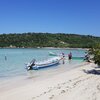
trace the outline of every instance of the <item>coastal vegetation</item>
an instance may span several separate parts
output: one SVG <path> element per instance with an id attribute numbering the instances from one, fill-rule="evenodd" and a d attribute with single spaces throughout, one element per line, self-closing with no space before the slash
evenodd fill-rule
<path id="1" fill-rule="evenodd" d="M 90 48 L 96 43 L 100 43 L 100 37 L 96 37 L 88 35 L 83 35 L 73 34 L 57 33 L 53 34 L 49 33 L 34 33 L 30 32 L 28 33 L 19 33 L 21 34 L 16 33 L 10 34 L 12 33 L 8 34 L 1 34 L 0 37 L 0 47 L 23 47 L 27 48 L 31 47 L 35 48 L 33 47 L 64 47 L 79 48 Z"/>
<path id="2" fill-rule="evenodd" d="M 93 59 L 96 65 L 97 64 L 99 67 L 100 65 L 100 43 L 96 44 L 89 50 L 89 53 L 93 55 Z"/>

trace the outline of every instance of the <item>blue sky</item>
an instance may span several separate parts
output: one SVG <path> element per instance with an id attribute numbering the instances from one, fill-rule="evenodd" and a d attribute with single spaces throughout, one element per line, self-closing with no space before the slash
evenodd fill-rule
<path id="1" fill-rule="evenodd" d="M 100 36 L 100 0 L 0 0 L 0 34 L 5 33 L 14 33 L 33 32 L 41 32 L 58 33 L 71 33 L 76 34 L 89 35 Z"/>

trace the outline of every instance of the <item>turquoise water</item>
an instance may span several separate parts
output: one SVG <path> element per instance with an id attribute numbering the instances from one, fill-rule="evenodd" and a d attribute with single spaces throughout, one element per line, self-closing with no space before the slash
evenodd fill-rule
<path id="1" fill-rule="evenodd" d="M 36 48 L 28 49 L 21 49 L 17 48 L 19 49 L 0 49 L 0 79 L 9 78 L 17 76 L 23 76 L 27 75 L 28 72 L 26 71 L 25 67 L 25 63 L 28 63 L 29 62 L 34 58 L 38 61 L 49 58 L 50 57 L 48 53 L 48 52 L 52 51 L 53 52 L 60 53 L 64 52 L 66 55 L 70 52 L 72 52 L 73 56 L 78 57 L 76 56 L 80 57 L 84 56 L 85 50 L 64 49 L 34 49 Z M 72 68 L 72 65 L 73 67 L 76 63 L 76 65 L 82 62 L 82 60 L 74 60 L 70 62 L 70 63 L 66 61 L 66 63 L 65 61 L 66 67 L 63 67 L 63 70 L 68 70 L 65 68 Z M 61 70 L 61 67 L 62 63 L 60 63 L 60 65 L 53 67 L 45 68 L 47 69 L 38 70 L 38 72 L 42 73 L 46 71 L 52 70 L 56 72 L 57 70 Z M 37 73 L 37 71 L 34 71 L 34 73 Z M 6 60 L 5 58 L 6 55 Z"/>

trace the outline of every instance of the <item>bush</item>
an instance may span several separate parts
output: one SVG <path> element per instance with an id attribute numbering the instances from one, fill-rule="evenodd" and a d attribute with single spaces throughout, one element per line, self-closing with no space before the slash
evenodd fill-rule
<path id="1" fill-rule="evenodd" d="M 97 63 L 100 67 L 100 43 L 98 44 L 97 44 L 92 48 L 91 48 L 89 53 L 94 55 L 93 59 L 96 65 Z"/>

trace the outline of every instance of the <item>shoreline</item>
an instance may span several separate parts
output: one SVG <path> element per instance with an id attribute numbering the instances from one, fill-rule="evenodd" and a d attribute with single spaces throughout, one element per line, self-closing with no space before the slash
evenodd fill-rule
<path id="1" fill-rule="evenodd" d="M 88 52 L 89 48 L 72 48 L 66 47 L 62 48 L 58 47 L 0 47 L 0 49 L 52 49 L 50 50 L 55 49 L 63 49 L 67 50 L 65 49 L 70 50 L 87 50 Z"/>
<path id="2" fill-rule="evenodd" d="M 74 68 L 70 70 L 63 73 L 60 73 L 52 77 L 46 78 L 48 79 L 38 80 L 32 80 L 31 78 L 31 81 L 27 83 L 23 84 L 19 86 L 14 85 L 16 86 L 15 87 L 9 90 L 9 88 L 7 91 L 3 91 L 3 93 L 0 89 L 0 100 L 66 100 L 64 99 L 71 100 L 93 100 L 93 98 L 96 98 L 96 100 L 99 100 L 100 94 L 99 95 L 100 89 L 100 82 L 99 75 L 90 74 L 84 73 L 83 69 L 84 70 L 90 70 L 95 68 L 97 66 L 93 63 L 85 63 L 80 67 Z"/>
<path id="3" fill-rule="evenodd" d="M 21 75 L 8 77 L 3 78 L 5 77 L 0 78 L 0 82 L 1 80 L 0 85 L 0 90 L 3 89 L 2 87 L 2 84 L 6 84 L 4 85 L 3 86 L 5 89 L 6 90 L 7 90 L 6 87 L 8 88 L 9 86 L 11 89 L 10 84 L 12 84 L 12 88 L 14 86 L 15 87 L 14 83 L 15 83 L 16 80 L 19 84 L 19 86 L 21 82 L 21 84 L 26 82 L 27 84 L 29 80 L 30 82 L 32 79 L 35 80 L 40 80 L 44 79 L 49 78 L 62 73 L 67 72 L 74 69 L 79 67 L 85 63 L 87 62 L 83 62 L 79 63 L 78 65 L 78 63 L 74 65 L 71 66 L 73 67 L 67 67 L 69 66 L 68 63 L 62 64 L 61 63 L 58 67 L 50 68 L 51 67 L 41 70 L 36 70 L 26 71 L 26 74 L 22 75 L 24 74 Z M 45 76 L 46 74 L 46 78 Z"/>

